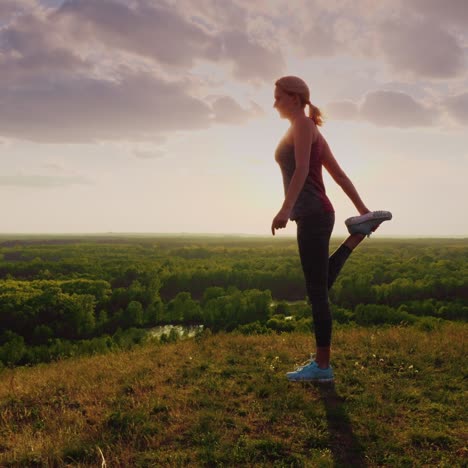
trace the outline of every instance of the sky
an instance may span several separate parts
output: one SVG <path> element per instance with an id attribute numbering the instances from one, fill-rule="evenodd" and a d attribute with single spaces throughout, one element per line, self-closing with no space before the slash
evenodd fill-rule
<path id="1" fill-rule="evenodd" d="M 273 107 L 274 81 L 284 75 L 299 75 L 309 84 L 312 102 L 326 115 L 322 133 L 369 210 L 392 210 L 393 220 L 384 224 L 373 236 L 468 236 L 468 4 L 467 0 L 140 0 L 0 0 L 0 233 L 233 233 L 271 235 L 270 226 L 284 199 L 281 174 L 273 152 L 289 125 Z M 336 211 L 335 236 L 346 235 L 345 218 L 359 214 L 344 193 L 324 171 L 325 186 Z M 295 236 L 296 223 L 291 222 L 277 236 Z"/>

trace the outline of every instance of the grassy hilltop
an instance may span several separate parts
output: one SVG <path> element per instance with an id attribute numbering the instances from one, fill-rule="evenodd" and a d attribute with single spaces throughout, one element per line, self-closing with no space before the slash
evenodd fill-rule
<path id="1" fill-rule="evenodd" d="M 222 333 L 164 345 L 149 343 L 130 351 L 78 358 L 28 368 L 4 369 L 0 374 L 0 466 L 105 466 L 109 467 L 152 466 L 311 466 L 460 466 L 467 463 L 466 364 L 467 324 L 447 322 L 427 331 L 417 326 L 368 328 L 337 326 L 334 337 L 335 386 L 288 383 L 283 375 L 306 358 L 312 343 L 312 334 L 277 334 L 250 336 Z"/>

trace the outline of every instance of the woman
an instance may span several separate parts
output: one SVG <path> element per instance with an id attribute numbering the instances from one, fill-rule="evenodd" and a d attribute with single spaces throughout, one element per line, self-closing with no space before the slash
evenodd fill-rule
<path id="1" fill-rule="evenodd" d="M 326 141 L 317 128 L 323 124 L 320 109 L 311 104 L 309 89 L 303 80 L 294 76 L 286 76 L 276 81 L 274 94 L 275 100 L 274 106 L 282 117 L 289 120 L 291 125 L 276 149 L 275 158 L 281 169 L 285 193 L 285 198 L 282 208 L 274 218 L 271 227 L 273 236 L 276 229 L 284 228 L 290 218 L 297 223 L 297 238 L 301 263 L 305 278 L 307 293 L 312 307 L 316 344 L 316 355 L 314 360 L 292 372 L 287 373 L 287 378 L 292 381 L 308 381 L 331 382 L 334 378 L 330 363 L 330 350 L 332 322 L 328 298 L 328 290 L 333 284 L 339 272 L 354 248 L 385 220 L 391 219 L 391 213 L 384 211 L 371 212 L 363 202 L 351 181 L 336 161 Z M 322 165 L 328 171 L 336 183 L 343 189 L 361 215 L 346 220 L 346 224 L 351 235 L 344 242 L 329 259 L 329 242 L 334 224 L 334 209 L 326 194 L 322 177 Z M 309 117 L 305 115 L 305 105 L 309 105 Z"/>

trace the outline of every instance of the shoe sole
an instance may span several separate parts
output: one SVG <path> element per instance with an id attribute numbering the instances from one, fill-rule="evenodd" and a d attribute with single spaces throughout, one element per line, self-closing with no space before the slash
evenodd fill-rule
<path id="1" fill-rule="evenodd" d="M 293 382 L 310 382 L 323 383 L 327 383 L 334 382 L 334 378 L 322 379 L 314 379 L 300 378 L 296 379 L 287 377 L 288 381 Z"/>
<path id="2" fill-rule="evenodd" d="M 355 217 L 349 218 L 345 220 L 345 224 L 350 234 L 360 234 L 365 235 L 369 237 L 381 223 L 392 219 L 392 213 L 385 211 L 378 211 Z M 374 224 L 374 226 L 370 227 L 369 224 Z M 367 215 L 367 219 L 361 219 L 366 217 Z"/>
<path id="3" fill-rule="evenodd" d="M 362 224 L 364 224 L 370 221 L 379 221 L 383 222 L 384 221 L 391 220 L 393 215 L 389 212 L 380 213 L 378 212 L 373 212 L 375 213 L 372 217 L 368 217 L 368 219 L 362 220 L 361 219 L 358 221 L 359 217 L 360 218 L 367 215 L 363 215 L 349 218 L 345 220 L 345 225 L 348 227 L 354 226 L 358 226 Z"/>

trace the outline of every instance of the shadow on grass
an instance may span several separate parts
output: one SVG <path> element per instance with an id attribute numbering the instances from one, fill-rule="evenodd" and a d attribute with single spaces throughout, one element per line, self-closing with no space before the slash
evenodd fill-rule
<path id="1" fill-rule="evenodd" d="M 338 467 L 366 467 L 367 465 L 365 458 L 364 448 L 353 433 L 352 427 L 344 405 L 344 399 L 337 394 L 334 384 L 318 384 L 317 386 L 326 411 L 326 415 L 330 437 L 330 448 L 332 452 L 335 466 Z"/>

